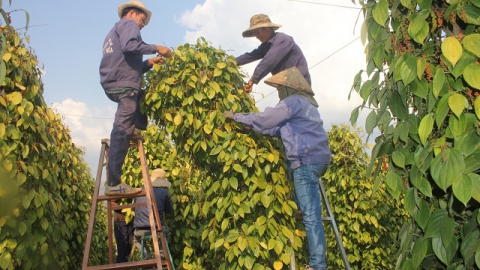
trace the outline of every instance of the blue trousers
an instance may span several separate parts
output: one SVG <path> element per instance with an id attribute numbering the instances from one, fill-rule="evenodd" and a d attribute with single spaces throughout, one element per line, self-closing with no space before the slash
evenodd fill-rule
<path id="1" fill-rule="evenodd" d="M 114 221 L 114 231 L 117 248 L 117 252 L 116 263 L 128 262 L 128 257 L 132 249 L 133 243 L 133 237 L 134 231 L 133 222 L 128 224 L 124 221 Z"/>
<path id="2" fill-rule="evenodd" d="M 131 88 L 122 88 L 120 89 L 113 89 L 105 92 L 108 98 L 118 104 L 113 125 L 113 128 L 110 137 L 110 142 L 108 158 L 107 171 L 108 178 L 107 182 L 109 186 L 115 186 L 121 183 L 122 169 L 126 155 L 130 146 L 130 142 L 134 131 L 136 127 L 145 131 L 147 124 L 147 116 L 143 114 L 140 110 L 139 102 L 144 95 L 144 91 L 138 90 Z M 115 95 L 111 93 L 115 91 Z"/>
<path id="3" fill-rule="evenodd" d="M 309 259 L 309 266 L 316 270 L 327 269 L 326 259 L 325 261 L 326 244 L 322 220 L 322 209 L 319 182 L 320 177 L 324 174 L 328 167 L 328 164 L 315 164 L 313 165 L 303 165 L 293 170 L 293 177 L 297 202 L 303 215 L 303 221 L 305 226 L 310 256 Z"/>

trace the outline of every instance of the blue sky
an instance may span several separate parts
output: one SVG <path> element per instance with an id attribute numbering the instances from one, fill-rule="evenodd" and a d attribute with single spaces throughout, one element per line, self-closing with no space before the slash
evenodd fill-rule
<path id="1" fill-rule="evenodd" d="M 311 68 L 312 84 L 327 131 L 334 124 L 348 123 L 351 111 L 362 102 L 355 93 L 349 102 L 348 96 L 355 74 L 366 67 L 364 49 L 359 39 L 363 16 L 351 0 L 311 0 L 307 2 L 282 0 L 176 0 L 143 0 L 144 4 L 153 12 L 151 22 L 141 31 L 144 42 L 174 47 L 186 43 L 194 43 L 198 37 L 204 37 L 216 47 L 220 47 L 235 56 L 254 49 L 261 43 L 254 38 L 242 38 L 241 32 L 249 27 L 249 20 L 252 15 L 260 13 L 268 14 L 273 22 L 283 26 L 278 30 L 292 36 L 302 49 Z M 30 27 L 26 33 L 30 40 L 27 46 L 32 47 L 45 71 L 42 80 L 45 86 L 44 96 L 48 105 L 63 115 L 65 124 L 70 128 L 73 141 L 86 149 L 86 160 L 95 175 L 101 139 L 109 137 L 116 106 L 104 94 L 99 82 L 98 68 L 105 36 L 118 20 L 117 7 L 127 0 L 85 0 L 81 1 L 61 0 L 13 0 L 10 7 L 7 1 L 3 1 L 3 8 L 8 11 L 24 8 L 30 15 Z M 254 88 L 253 95 L 260 110 L 278 103 L 278 98 L 273 89 L 262 82 Z M 17 29 L 25 26 L 25 13 L 21 11 L 12 12 L 12 23 Z M 243 67 L 244 71 L 251 74 L 257 63 L 253 63 Z M 359 126 L 363 126 L 366 113 L 360 115 Z"/>

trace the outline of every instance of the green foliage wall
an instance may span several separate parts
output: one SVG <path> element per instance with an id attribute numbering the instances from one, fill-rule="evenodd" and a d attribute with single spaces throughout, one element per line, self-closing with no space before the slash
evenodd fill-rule
<path id="1" fill-rule="evenodd" d="M 194 45 L 186 44 L 175 49 L 173 58 L 164 66 L 155 66 L 155 71 L 147 75 L 147 92 L 144 109 L 169 137 L 175 148 L 168 153 L 157 153 L 157 155 L 166 155 L 172 162 L 161 162 L 174 180 L 172 190 L 175 207 L 175 224 L 174 237 L 173 251 L 178 264 L 185 269 L 285 269 L 290 262 L 291 253 L 302 246 L 302 240 L 296 231 L 293 213 L 296 207 L 290 196 L 290 183 L 287 182 L 285 168 L 277 148 L 278 142 L 255 133 L 244 134 L 242 125 L 224 121 L 223 110 L 245 111 L 256 111 L 252 98 L 242 93 L 243 79 L 233 58 L 220 49 L 213 48 L 203 39 Z M 292 237 L 295 243 L 289 242 Z"/>
<path id="2" fill-rule="evenodd" d="M 254 132 L 244 131 L 241 125 L 225 121 L 222 112 L 231 108 L 240 111 L 255 111 L 253 100 L 241 92 L 243 81 L 233 58 L 221 50 L 211 47 L 202 39 L 196 45 L 186 44 L 177 48 L 174 57 L 167 65 L 154 67 L 155 71 L 147 74 L 147 92 L 144 108 L 155 122 L 144 133 L 146 153 L 150 169 L 161 167 L 166 170 L 172 185 L 170 191 L 174 204 L 174 214 L 166 217 L 166 222 L 173 232 L 173 240 L 169 243 L 177 269 L 289 269 L 291 251 L 295 250 L 297 267 L 303 267 L 307 262 L 307 250 L 303 225 L 295 222 L 292 216 L 297 209 L 291 200 L 292 186 L 286 180 L 283 150 L 278 140 L 268 138 Z M 354 269 L 390 268 L 393 264 L 389 256 L 397 250 L 393 244 L 405 216 L 404 212 L 397 209 L 401 202 L 385 196 L 385 185 L 374 187 L 371 180 L 365 176 L 367 157 L 360 139 L 355 132 L 344 126 L 335 126 L 329 134 L 331 149 L 335 155 L 324 181 L 343 236 L 345 246 Z M 124 181 L 135 186 L 142 185 L 137 151 L 130 151 L 124 170 Z M 326 224 L 329 265 L 334 269 L 343 266 L 331 227 Z M 295 245 L 291 245 L 288 239 L 293 236 Z"/>
<path id="3" fill-rule="evenodd" d="M 328 132 L 330 148 L 333 156 L 331 160 L 329 169 L 322 179 L 341 234 L 343 243 L 352 269 L 393 269 L 395 261 L 391 256 L 397 252 L 398 247 L 395 243 L 402 225 L 407 219 L 407 213 L 402 208 L 404 202 L 391 198 L 386 192 L 385 184 L 374 186 L 373 179 L 366 176 L 366 169 L 369 159 L 365 151 L 366 147 L 359 136 L 359 131 L 353 130 L 347 125 L 333 125 L 331 131 Z M 331 269 L 343 269 L 344 267 L 333 232 L 329 223 L 324 223 L 328 245 L 327 261 Z"/>
<path id="4" fill-rule="evenodd" d="M 357 1 L 362 5 L 365 18 L 362 28 L 362 39 L 366 46 L 367 69 L 357 75 L 353 88 L 364 100 L 363 104 L 353 111 L 351 121 L 355 123 L 360 109 L 371 109 L 364 126 L 370 135 L 376 127 L 382 134 L 376 138 L 368 173 L 376 176 L 377 182 L 385 182 L 389 193 L 395 198 L 403 198 L 411 220 L 400 232 L 400 250 L 396 267 L 400 269 L 478 269 L 480 265 L 480 216 L 478 211 L 480 199 L 480 63 L 480 2 L 476 0 L 378 0 Z M 368 79 L 362 82 L 365 74 Z"/>
<path id="5" fill-rule="evenodd" d="M 87 165 L 83 160 L 83 150 L 73 144 L 68 130 L 64 125 L 59 116 L 46 106 L 42 96 L 43 86 L 41 82 L 37 59 L 30 50 L 26 48 L 18 34 L 9 26 L 1 26 L 0 31 L 1 44 L 0 53 L 3 61 L 0 67 L 0 73 L 5 77 L 0 86 L 0 209 L 0 269 L 77 269 L 82 260 L 86 234 L 94 184 Z M 97 263 L 105 258 L 106 251 L 105 237 L 95 234 L 93 242 L 97 249 L 93 253 L 99 255 L 91 260 Z M 102 224 L 98 224 L 98 231 L 105 232 L 105 215 Z"/>

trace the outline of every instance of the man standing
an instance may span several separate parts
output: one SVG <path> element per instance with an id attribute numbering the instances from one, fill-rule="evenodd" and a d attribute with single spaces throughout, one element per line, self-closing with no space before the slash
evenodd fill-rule
<path id="1" fill-rule="evenodd" d="M 242 33 L 242 37 L 255 37 L 262 43 L 259 47 L 251 52 L 236 57 L 237 64 L 241 66 L 257 60 L 262 59 L 255 69 L 253 75 L 249 81 L 244 87 L 244 91 L 248 93 L 252 91 L 253 84 L 257 84 L 262 79 L 269 73 L 276 74 L 286 69 L 293 67 L 297 67 L 306 80 L 311 86 L 311 80 L 306 59 L 300 48 L 291 37 L 283 33 L 274 32 L 282 26 L 272 23 L 267 15 L 263 14 L 253 15 L 250 21 L 250 27 Z"/>
<path id="2" fill-rule="evenodd" d="M 310 255 L 309 264 L 305 269 L 326 269 L 325 251 L 326 247 L 324 232 L 322 223 L 319 179 L 324 174 L 328 167 L 331 155 L 329 148 L 327 135 L 323 127 L 323 122 L 317 109 L 318 105 L 313 96 L 314 94 L 310 86 L 296 66 L 276 74 L 264 82 L 278 89 L 280 101 L 274 108 L 268 107 L 264 112 L 243 114 L 230 111 L 225 111 L 225 117 L 248 126 L 265 135 L 280 137 L 284 146 L 288 164 L 293 173 L 295 192 L 298 201 L 299 207 L 303 214 L 303 221 L 305 226 Z"/>
<path id="3" fill-rule="evenodd" d="M 150 20 L 152 14 L 140 1 L 130 1 L 117 7 L 120 19 L 106 37 L 103 48 L 103 55 L 100 66 L 100 81 L 107 97 L 118 104 L 110 139 L 109 158 L 107 168 L 107 186 L 105 190 L 105 195 L 134 194 L 140 192 L 141 188 L 133 188 L 121 182 L 122 169 L 132 136 L 136 128 L 145 130 L 147 125 L 147 117 L 140 112 L 139 102 L 143 95 L 141 88 L 142 80 L 142 74 L 146 72 L 155 64 L 164 63 L 166 57 L 171 57 L 171 51 L 164 46 L 147 44 L 141 38 L 140 31 Z M 160 55 L 144 61 L 143 55 L 156 53 Z"/>
<path id="4" fill-rule="evenodd" d="M 171 233 L 168 226 L 165 223 L 165 218 L 164 213 L 170 214 L 173 213 L 173 206 L 168 189 L 172 184 L 166 179 L 166 172 L 162 169 L 156 169 L 152 171 L 151 178 L 155 200 L 163 231 L 163 234 L 168 242 L 170 239 Z M 148 209 L 146 206 L 135 208 L 135 218 L 133 224 L 135 229 L 134 233 L 135 239 L 135 245 L 141 250 L 141 238 L 146 235 L 151 235 L 150 223 Z M 151 257 L 150 252 L 146 244 L 144 247 L 145 260 Z M 135 200 L 136 203 L 141 203 L 146 202 L 146 197 L 140 197 Z"/>

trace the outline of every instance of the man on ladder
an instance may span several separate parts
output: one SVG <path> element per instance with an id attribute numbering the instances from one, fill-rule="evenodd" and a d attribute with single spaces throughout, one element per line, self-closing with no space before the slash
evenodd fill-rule
<path id="1" fill-rule="evenodd" d="M 120 18 L 105 39 L 103 47 L 103 55 L 100 66 L 100 74 L 101 84 L 108 98 L 118 104 L 110 140 L 109 161 L 107 167 L 107 186 L 105 190 L 106 195 L 134 194 L 141 192 L 141 189 L 131 187 L 125 183 L 121 183 L 122 168 L 135 128 L 146 129 L 148 117 L 140 112 L 139 102 L 143 95 L 141 88 L 142 74 L 146 72 L 155 64 L 164 63 L 166 57 L 171 57 L 172 53 L 168 48 L 160 45 L 147 44 L 141 39 L 140 31 L 150 21 L 152 13 L 140 1 L 130 1 L 118 7 L 118 14 Z M 143 55 L 156 53 L 160 55 L 143 61 Z"/>
<path id="2" fill-rule="evenodd" d="M 327 269 L 325 257 L 326 245 L 321 215 L 322 213 L 320 196 L 319 179 L 328 168 L 331 155 L 329 148 L 327 135 L 323 127 L 323 122 L 317 109 L 318 105 L 314 98 L 314 93 L 309 84 L 297 68 L 293 67 L 276 74 L 264 82 L 278 89 L 280 101 L 275 107 L 266 108 L 264 112 L 243 114 L 225 111 L 225 117 L 244 124 L 265 135 L 280 137 L 283 143 L 290 168 L 293 172 L 295 191 L 299 207 L 303 214 L 303 221 L 305 225 L 310 255 L 309 262 L 305 269 L 312 269 L 316 270 Z"/>

